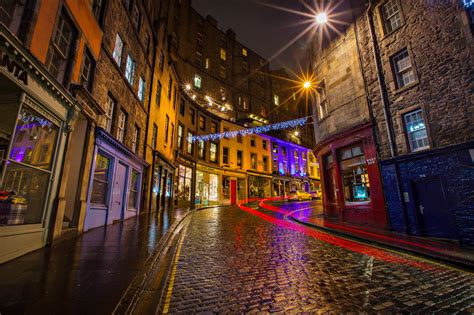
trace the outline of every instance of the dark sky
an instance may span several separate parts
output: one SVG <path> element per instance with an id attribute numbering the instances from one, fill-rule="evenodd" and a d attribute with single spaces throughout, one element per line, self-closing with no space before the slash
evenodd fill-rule
<path id="1" fill-rule="evenodd" d="M 217 19 L 219 28 L 224 31 L 231 27 L 237 35 L 237 40 L 255 51 L 267 59 L 272 56 L 294 38 L 306 27 L 301 25 L 295 25 L 302 22 L 302 17 L 293 13 L 289 13 L 262 5 L 263 0 L 192 0 L 193 7 L 204 17 L 209 14 Z M 295 70 L 304 52 L 304 46 L 305 40 L 300 40 L 270 62 L 273 69 L 283 66 L 288 67 Z M 297 0 L 264 0 L 267 3 L 301 11 L 301 3 Z"/>

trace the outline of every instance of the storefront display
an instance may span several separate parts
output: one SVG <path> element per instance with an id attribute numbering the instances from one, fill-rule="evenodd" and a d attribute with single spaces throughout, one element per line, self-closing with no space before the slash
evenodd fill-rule
<path id="1" fill-rule="evenodd" d="M 339 161 L 341 168 L 341 174 L 343 182 L 343 186 L 345 201 L 349 203 L 352 202 L 365 202 L 370 201 L 370 188 L 365 157 L 360 146 L 355 146 L 355 147 L 343 149 L 339 153 Z"/>
<path id="2" fill-rule="evenodd" d="M 250 175 L 248 176 L 249 190 L 249 198 L 260 198 L 267 197 L 271 196 L 271 179 L 269 178 L 257 176 Z"/>
<path id="3" fill-rule="evenodd" d="M 219 201 L 218 187 L 219 177 L 218 175 L 205 172 L 198 170 L 196 173 L 196 200 L 195 198 L 196 205 L 200 205 L 205 206 L 212 204 L 217 204 Z"/>
<path id="4" fill-rule="evenodd" d="M 177 197 L 179 203 L 181 201 L 190 202 L 191 195 L 192 175 L 192 169 L 189 167 L 184 166 L 180 164 L 178 168 Z"/>

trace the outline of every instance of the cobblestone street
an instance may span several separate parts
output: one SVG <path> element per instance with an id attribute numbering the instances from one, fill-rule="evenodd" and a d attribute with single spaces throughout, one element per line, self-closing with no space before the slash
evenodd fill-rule
<path id="1" fill-rule="evenodd" d="M 192 217 L 182 242 L 178 247 L 168 284 L 167 295 L 159 310 L 172 313 L 195 312 L 299 312 L 303 311 L 334 312 L 360 311 L 371 312 L 435 312 L 452 313 L 459 312 L 470 313 L 474 312 L 473 279 L 470 273 L 410 256 L 365 245 L 300 226 L 285 219 L 284 213 L 276 207 L 260 208 L 257 203 L 236 207 L 214 208 L 196 212 Z M 290 208 L 315 206 L 308 202 L 289 204 Z"/>

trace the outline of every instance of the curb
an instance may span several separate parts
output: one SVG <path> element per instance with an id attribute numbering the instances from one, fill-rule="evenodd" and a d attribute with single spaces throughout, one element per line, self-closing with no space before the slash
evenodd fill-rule
<path id="1" fill-rule="evenodd" d="M 460 268 L 467 271 L 471 272 L 474 268 L 474 262 L 459 259 L 447 256 L 442 255 L 438 255 L 419 251 L 394 244 L 390 244 L 379 242 L 354 235 L 334 230 L 329 228 L 316 225 L 297 219 L 292 216 L 287 216 L 292 220 L 299 224 L 303 225 L 336 235 L 341 236 L 372 245 L 376 245 L 388 249 L 394 249 L 408 254 L 412 254 L 433 260 L 442 262 L 449 265 Z"/>

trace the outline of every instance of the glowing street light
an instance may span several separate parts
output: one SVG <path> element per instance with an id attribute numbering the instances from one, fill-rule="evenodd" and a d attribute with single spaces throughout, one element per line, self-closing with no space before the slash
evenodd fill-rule
<path id="1" fill-rule="evenodd" d="M 328 17 L 326 13 L 324 12 L 317 14 L 315 18 L 317 24 L 324 24 L 328 22 Z"/>
<path id="2" fill-rule="evenodd" d="M 312 85 L 310 81 L 306 81 L 303 83 L 303 87 L 306 89 L 309 89 L 311 86 Z"/>
<path id="3" fill-rule="evenodd" d="M 186 84 L 185 87 L 185 88 L 188 92 L 191 88 L 191 85 L 190 84 Z"/>
<path id="4" fill-rule="evenodd" d="M 300 133 L 298 132 L 300 131 L 295 131 L 294 134 L 297 138 L 298 137 Z"/>

